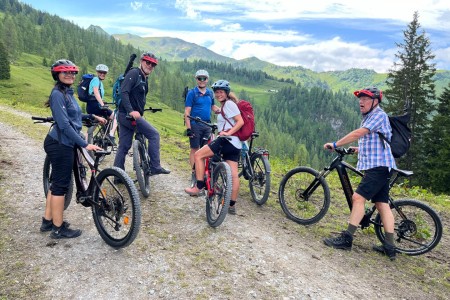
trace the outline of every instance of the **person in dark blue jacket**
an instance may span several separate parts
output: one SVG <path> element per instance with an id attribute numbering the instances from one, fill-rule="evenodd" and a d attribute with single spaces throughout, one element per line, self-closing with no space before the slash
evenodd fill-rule
<path id="1" fill-rule="evenodd" d="M 107 121 L 103 118 L 98 116 L 82 114 L 81 109 L 74 96 L 74 92 L 71 86 L 75 80 L 75 76 L 79 71 L 77 66 L 68 60 L 60 59 L 55 62 L 51 68 L 51 74 L 56 83 L 51 93 L 48 102 L 45 104 L 50 107 L 55 124 L 51 129 L 45 139 L 44 144 L 44 149 L 51 162 L 52 168 L 52 182 L 47 196 L 45 212 L 40 230 L 43 232 L 51 231 L 50 237 L 55 239 L 64 238 L 73 238 L 77 237 L 81 234 L 81 230 L 76 230 L 69 228 L 68 223 L 63 221 L 64 203 L 64 199 L 70 185 L 72 169 L 75 155 L 75 145 L 94 151 L 103 149 L 95 145 L 88 144 L 81 133 L 82 125 L 82 120 L 88 118 L 95 119 L 103 123 Z"/>
<path id="2" fill-rule="evenodd" d="M 127 72 L 121 86 L 121 101 L 118 114 L 119 130 L 120 133 L 119 144 L 114 163 L 115 166 L 125 170 L 125 159 L 128 152 L 132 145 L 133 136 L 136 130 L 142 133 L 148 140 L 148 154 L 150 158 L 150 169 L 151 175 L 164 174 L 169 174 L 170 171 L 161 167 L 160 162 L 160 136 L 158 130 L 143 118 L 144 110 L 146 103 L 146 96 L 148 92 L 148 77 L 159 62 L 153 53 L 146 52 L 141 55 L 139 68 L 134 68 Z M 126 119 L 127 115 L 131 116 L 134 120 Z"/>

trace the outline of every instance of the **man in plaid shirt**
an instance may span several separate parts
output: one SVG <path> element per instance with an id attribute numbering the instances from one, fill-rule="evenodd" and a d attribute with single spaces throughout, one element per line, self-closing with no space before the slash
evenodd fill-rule
<path id="1" fill-rule="evenodd" d="M 364 176 L 352 197 L 352 208 L 347 229 L 337 237 L 324 239 L 324 243 L 328 246 L 339 249 L 350 250 L 352 246 L 353 236 L 365 213 L 365 200 L 372 200 L 380 214 L 385 232 L 385 243 L 380 246 L 374 246 L 373 249 L 386 255 L 393 261 L 396 256 L 396 252 L 394 242 L 394 217 L 388 203 L 389 195 L 389 190 L 390 168 L 396 168 L 395 160 L 391 152 L 390 145 L 379 138 L 378 132 L 381 132 L 389 141 L 391 138 L 391 128 L 387 114 L 379 106 L 382 100 L 382 91 L 374 87 L 370 87 L 354 92 L 354 94 L 359 100 L 360 110 L 363 116 L 361 127 L 351 132 L 336 142 L 328 143 L 324 145 L 324 149 L 333 149 L 353 142 L 358 140 L 358 147 L 352 147 L 358 155 L 357 169 L 364 171 Z"/>

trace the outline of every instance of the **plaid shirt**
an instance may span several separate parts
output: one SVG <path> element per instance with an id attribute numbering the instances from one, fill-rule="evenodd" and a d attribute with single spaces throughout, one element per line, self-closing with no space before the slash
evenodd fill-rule
<path id="1" fill-rule="evenodd" d="M 391 168 L 396 168 L 395 160 L 391 152 L 390 145 L 382 140 L 380 138 L 377 132 L 381 132 L 389 141 L 392 135 L 391 128 L 387 114 L 378 106 L 371 112 L 362 118 L 361 128 L 366 128 L 370 131 L 358 140 L 359 147 L 357 168 L 360 170 L 367 170 L 376 167 L 385 166 Z"/>

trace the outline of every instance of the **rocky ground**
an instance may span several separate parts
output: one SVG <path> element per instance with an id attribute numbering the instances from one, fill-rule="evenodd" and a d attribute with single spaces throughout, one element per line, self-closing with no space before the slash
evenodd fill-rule
<path id="1" fill-rule="evenodd" d="M 238 204 L 238 215 L 227 215 L 223 224 L 214 230 L 206 223 L 204 199 L 186 196 L 183 190 L 187 183 L 188 175 L 175 170 L 171 174 L 151 177 L 152 191 L 149 199 L 142 198 L 142 227 L 137 239 L 127 248 L 115 250 L 103 242 L 95 227 L 90 210 L 73 202 L 64 215 L 74 228 L 81 228 L 84 233 L 77 239 L 53 241 L 46 233 L 40 233 L 39 228 L 44 207 L 42 180 L 42 166 L 44 159 L 43 145 L 19 133 L 10 126 L 0 123 L 0 158 L 1 227 L 2 231 L 0 260 L 1 270 L 0 299 L 15 299 L 19 298 L 62 299 L 371 299 L 449 299 L 449 278 L 430 278 L 430 266 L 449 263 L 448 239 L 445 235 L 441 246 L 429 256 L 409 257 L 400 255 L 394 263 L 371 251 L 371 245 L 377 241 L 374 235 L 367 239 L 358 231 L 352 252 L 333 250 L 323 245 L 321 236 L 314 231 L 289 221 L 277 207 L 267 205 L 260 207 L 250 201 L 248 194 L 242 192 Z M 164 162 L 164 166 L 170 166 L 170 162 Z"/>

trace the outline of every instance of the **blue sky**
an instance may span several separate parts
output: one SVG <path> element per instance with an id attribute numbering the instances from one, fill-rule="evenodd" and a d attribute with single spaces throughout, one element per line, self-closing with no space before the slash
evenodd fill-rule
<path id="1" fill-rule="evenodd" d="M 78 1 L 23 0 L 34 8 L 68 19 L 85 29 L 90 25 L 98 25 L 110 34 L 123 33 L 130 33 L 145 37 L 174 37 L 203 46 L 219 54 L 237 59 L 241 59 L 253 56 L 265 61 L 284 66 L 301 66 L 318 72 L 322 71 L 343 70 L 351 68 L 368 68 L 380 72 L 385 72 L 392 67 L 398 49 L 394 43 L 403 43 L 403 32 L 412 20 L 414 11 L 418 11 L 421 27 L 430 39 L 432 52 L 436 55 L 435 62 L 438 69 L 450 70 L 450 1 L 430 0 L 401 1 L 329 0 L 304 1 L 300 0 L 262 0 L 258 1 L 240 0 L 174 0 L 130 1 L 110 0 Z"/>

